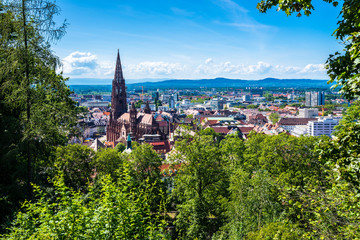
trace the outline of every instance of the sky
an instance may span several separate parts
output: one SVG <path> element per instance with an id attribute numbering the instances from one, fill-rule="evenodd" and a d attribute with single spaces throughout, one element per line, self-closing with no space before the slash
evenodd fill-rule
<path id="1" fill-rule="evenodd" d="M 131 80 L 150 79 L 196 79 L 220 77 L 255 80 L 270 77 L 285 79 L 294 78 L 328 79 L 324 65 L 329 54 L 342 50 L 342 45 L 332 35 L 337 23 L 341 6 L 335 7 L 321 1 L 315 1 L 315 11 L 308 17 L 286 16 L 285 12 L 277 12 L 274 8 L 266 13 L 260 13 L 256 8 L 258 0 L 118 0 L 114 1 L 84 0 L 57 0 L 57 4 L 62 10 L 56 21 L 61 23 L 65 18 L 68 24 L 67 33 L 60 41 L 53 45 L 53 49 L 63 62 L 62 69 L 64 75 L 72 79 L 81 78 L 113 79 L 116 57 L 119 48 L 125 79 Z"/>

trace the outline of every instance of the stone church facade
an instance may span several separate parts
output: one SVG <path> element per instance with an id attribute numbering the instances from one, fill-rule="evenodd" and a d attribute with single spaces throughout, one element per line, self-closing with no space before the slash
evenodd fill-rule
<path id="1" fill-rule="evenodd" d="M 166 139 L 166 135 L 161 131 L 158 124 L 151 113 L 151 110 L 148 102 L 147 102 L 143 112 L 138 112 L 133 102 L 128 112 L 127 107 L 127 102 L 125 82 L 123 75 L 119 52 L 118 52 L 117 56 L 115 72 L 114 78 L 112 84 L 112 92 L 111 107 L 110 118 L 107 127 L 106 135 L 109 142 L 113 142 L 116 144 L 120 142 L 125 143 L 128 136 L 130 134 L 132 141 L 144 141 L 144 135 L 150 136 L 155 134 L 160 139 Z"/>

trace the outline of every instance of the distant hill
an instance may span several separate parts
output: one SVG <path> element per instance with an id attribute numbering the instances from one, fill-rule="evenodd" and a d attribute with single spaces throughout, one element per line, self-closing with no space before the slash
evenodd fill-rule
<path id="1" fill-rule="evenodd" d="M 237 79 L 218 78 L 214 79 L 188 80 L 168 80 L 157 82 L 146 82 L 130 84 L 126 85 L 130 88 L 133 88 L 139 86 L 143 86 L 147 89 L 166 88 L 176 89 L 191 88 L 198 88 L 202 87 L 211 88 L 228 88 L 226 87 L 235 88 L 255 87 L 278 88 L 295 88 L 300 89 L 319 88 L 328 89 L 331 85 L 327 85 L 327 80 L 298 79 L 284 79 L 268 78 L 260 80 L 243 80 Z"/>
<path id="2" fill-rule="evenodd" d="M 277 88 L 285 88 L 308 89 L 329 89 L 332 84 L 327 84 L 327 80 L 298 79 L 284 79 L 268 78 L 260 80 L 244 80 L 238 79 L 217 78 L 213 79 L 187 80 L 179 80 L 179 79 L 159 81 L 155 82 L 153 81 L 149 82 L 149 81 L 134 83 L 134 80 L 126 80 L 128 89 L 139 89 L 140 86 L 144 86 L 144 89 L 174 89 L 197 88 L 203 87 L 204 88 L 239 88 L 254 87 Z M 68 83 L 74 91 L 83 90 L 111 91 L 111 80 L 100 80 L 82 79 L 82 84 L 78 83 L 75 79 L 71 79 Z M 87 85 L 83 85 L 84 82 Z"/>

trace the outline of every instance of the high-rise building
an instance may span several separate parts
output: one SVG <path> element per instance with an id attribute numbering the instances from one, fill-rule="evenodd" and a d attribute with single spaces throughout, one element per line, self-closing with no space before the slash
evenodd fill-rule
<path id="1" fill-rule="evenodd" d="M 325 93 L 323 92 L 306 92 L 305 95 L 305 106 L 310 107 L 318 106 L 326 104 L 325 103 Z"/>

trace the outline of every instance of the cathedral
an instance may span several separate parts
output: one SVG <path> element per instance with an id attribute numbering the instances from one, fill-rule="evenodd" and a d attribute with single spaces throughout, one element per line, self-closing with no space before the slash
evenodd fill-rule
<path id="1" fill-rule="evenodd" d="M 120 142 L 125 143 L 128 136 L 130 135 L 133 141 L 146 141 L 146 138 L 149 139 L 165 140 L 167 135 L 160 130 L 159 125 L 152 114 L 148 101 L 143 111 L 144 112 L 138 112 L 133 102 L 129 111 L 128 110 L 125 82 L 123 75 L 119 52 L 118 51 L 114 78 L 112 84 L 112 89 L 111 108 L 110 117 L 106 131 L 107 141 L 114 142 L 115 145 Z"/>

